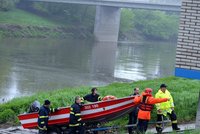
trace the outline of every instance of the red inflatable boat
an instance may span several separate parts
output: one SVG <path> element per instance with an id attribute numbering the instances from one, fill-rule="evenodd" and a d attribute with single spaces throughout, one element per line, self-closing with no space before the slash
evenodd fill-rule
<path id="1" fill-rule="evenodd" d="M 87 123 L 98 122 L 103 122 L 113 120 L 122 116 L 123 115 L 131 112 L 136 104 L 134 102 L 134 97 L 124 97 L 126 98 L 121 98 L 117 99 L 104 101 L 88 104 L 83 105 L 82 109 L 81 110 L 81 116 L 83 121 Z M 69 123 L 70 107 L 66 107 L 59 109 L 57 112 L 53 113 L 49 116 L 49 123 L 48 121 L 49 126 L 58 125 L 65 125 L 65 126 Z M 28 129 L 32 128 L 36 128 L 37 126 L 38 113 L 29 113 L 25 114 L 22 114 L 18 116 L 19 119 L 23 127 L 24 128 L 28 128 Z"/>

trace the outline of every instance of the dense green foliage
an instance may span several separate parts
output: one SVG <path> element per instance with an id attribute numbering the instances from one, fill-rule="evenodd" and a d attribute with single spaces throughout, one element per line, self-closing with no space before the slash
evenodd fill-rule
<path id="1" fill-rule="evenodd" d="M 94 6 L 80 5 L 67 4 L 53 3 L 41 3 L 35 2 L 34 4 L 33 2 L 32 8 L 36 9 L 38 11 L 42 14 L 49 16 L 49 19 L 56 20 L 63 23 L 68 25 L 78 27 L 76 28 L 84 27 L 90 30 L 94 29 L 93 28 L 95 15 L 95 8 Z"/>
<path id="2" fill-rule="evenodd" d="M 166 12 L 156 11 L 148 11 L 148 12 L 145 10 L 133 10 L 133 11 L 135 15 L 135 27 L 144 34 L 147 38 L 156 39 L 169 39 L 175 37 L 177 37 L 179 20 L 178 16 L 174 14 L 167 14 Z"/>
<path id="3" fill-rule="evenodd" d="M 120 31 L 122 33 L 127 32 L 133 29 L 135 26 L 134 22 L 136 21 L 134 21 L 135 13 L 134 15 L 131 9 L 123 9 L 121 12 L 121 16 Z"/>
<path id="4" fill-rule="evenodd" d="M 175 102 L 175 109 L 178 117 L 178 121 L 181 122 L 187 121 L 191 121 L 195 119 L 198 99 L 198 95 L 200 86 L 200 82 L 197 80 L 193 80 L 174 77 L 170 77 L 166 78 L 158 79 L 151 80 L 141 81 L 130 83 L 114 83 L 104 87 L 99 87 L 99 92 L 102 96 L 109 95 L 113 95 L 117 97 L 123 97 L 127 96 L 132 93 L 134 87 L 140 87 L 140 89 L 145 89 L 143 88 L 149 87 L 154 89 L 154 94 L 156 93 L 158 88 L 161 83 L 166 83 L 168 86 L 168 88 L 171 92 Z M 17 120 L 14 120 L 19 113 L 24 113 L 28 108 L 31 103 L 32 102 L 36 99 L 37 99 L 42 103 L 44 99 L 49 99 L 51 100 L 54 107 L 68 106 L 72 104 L 73 102 L 74 96 L 78 95 L 82 96 L 90 92 L 90 87 L 79 87 L 75 88 L 69 88 L 58 90 L 47 92 L 42 92 L 29 97 L 23 97 L 14 99 L 7 103 L 3 104 L 0 105 L 0 119 L 6 118 L 1 123 L 5 123 L 11 120 L 14 125 L 16 121 Z M 127 123 L 127 117 L 125 117 L 112 122 L 111 123 L 116 125 L 118 124 L 123 125 Z M 8 112 L 4 110 L 9 110 L 9 112 L 14 112 L 14 117 L 12 116 L 4 115 Z M 155 120 L 155 118 L 156 112 L 153 112 L 153 119 L 151 120 Z"/>
<path id="5" fill-rule="evenodd" d="M 124 9 L 122 10 L 121 25 L 120 30 L 120 34 L 124 34 L 127 32 L 133 31 L 143 36 L 148 39 L 156 39 L 163 40 L 176 39 L 178 32 L 179 18 L 177 14 L 174 14 L 160 11 L 156 11 L 142 10 L 136 9 L 132 10 L 128 9 Z"/>

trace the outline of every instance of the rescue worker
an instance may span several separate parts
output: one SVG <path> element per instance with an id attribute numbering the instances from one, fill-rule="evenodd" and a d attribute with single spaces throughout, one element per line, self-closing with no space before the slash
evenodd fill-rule
<path id="1" fill-rule="evenodd" d="M 77 96 L 75 98 L 75 103 L 71 106 L 70 111 L 70 118 L 69 125 L 70 129 L 69 134 L 76 134 L 77 130 L 78 132 L 78 134 L 84 134 L 84 123 L 82 123 L 81 116 L 81 106 L 82 108 L 81 101 L 81 97 Z"/>
<path id="2" fill-rule="evenodd" d="M 91 94 L 89 94 L 83 97 L 82 100 L 82 104 L 83 102 L 84 101 L 86 100 L 86 101 L 91 103 L 92 102 L 102 101 L 102 97 L 97 93 L 97 87 L 96 89 L 95 87 L 91 89 Z M 99 122 L 93 122 L 92 124 L 88 123 L 87 125 L 92 125 L 93 127 L 97 127 L 98 123 Z M 95 132 L 94 130 L 93 134 L 97 134 L 96 130 Z"/>
<path id="3" fill-rule="evenodd" d="M 163 84 L 162 85 L 161 83 L 160 88 L 157 93 L 156 92 L 155 98 L 170 98 L 170 101 L 165 102 L 156 104 L 157 112 L 157 122 L 161 122 L 163 118 L 163 116 L 167 116 L 167 115 L 169 116 L 172 123 L 172 129 L 175 130 L 180 130 L 180 128 L 178 128 L 177 121 L 177 117 L 174 111 L 174 105 L 173 98 L 170 93 L 167 89 L 167 85 Z M 156 128 L 157 132 L 160 133 L 162 132 L 162 125 L 161 123 L 157 123 Z"/>
<path id="4" fill-rule="evenodd" d="M 38 112 L 40 108 L 40 102 L 36 100 L 31 104 L 31 107 L 30 105 L 29 109 L 28 113 Z"/>
<path id="5" fill-rule="evenodd" d="M 102 98 L 97 92 L 97 88 L 92 88 L 91 90 L 91 94 L 89 94 L 83 97 L 83 100 L 85 100 L 89 102 L 95 102 L 103 100 L 102 99 Z"/>
<path id="6" fill-rule="evenodd" d="M 54 112 L 58 110 L 58 108 L 54 109 L 53 107 L 52 109 L 50 108 L 51 102 L 49 100 L 45 100 L 43 105 L 40 109 L 38 115 L 38 124 L 39 134 L 47 134 L 48 123 L 49 115 L 51 112 Z"/>
<path id="7" fill-rule="evenodd" d="M 137 123 L 137 119 L 138 111 L 139 110 L 137 106 L 136 107 L 135 106 L 133 110 L 130 114 L 129 112 L 129 120 L 128 125 L 132 125 Z M 132 96 L 139 96 L 139 88 L 137 87 L 135 88 L 134 89 L 133 94 L 129 95 Z M 134 128 L 137 128 L 135 127 L 131 127 L 133 126 L 129 127 L 128 128 L 128 132 L 129 134 L 133 134 L 133 132 Z"/>
<path id="8" fill-rule="evenodd" d="M 152 95 L 152 89 L 150 88 L 146 88 L 144 92 L 143 92 L 141 96 L 135 97 L 134 101 L 135 103 L 139 103 L 138 121 L 137 128 L 137 133 L 141 134 L 145 133 L 148 127 L 148 123 L 151 117 L 151 112 L 153 109 L 153 105 L 157 103 L 165 102 L 171 100 L 168 98 L 154 98 Z"/>

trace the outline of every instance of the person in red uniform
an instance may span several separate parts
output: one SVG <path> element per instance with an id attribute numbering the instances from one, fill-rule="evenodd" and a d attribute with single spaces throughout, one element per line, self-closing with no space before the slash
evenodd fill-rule
<path id="1" fill-rule="evenodd" d="M 137 132 L 140 134 L 141 134 L 145 133 L 148 127 L 148 123 L 151 118 L 151 112 L 153 109 L 153 105 L 157 103 L 165 102 L 170 100 L 170 98 L 154 98 L 152 95 L 152 89 L 150 88 L 146 88 L 144 92 L 143 92 L 141 96 L 139 96 L 135 97 L 134 102 L 139 104 L 138 121 L 137 128 Z"/>

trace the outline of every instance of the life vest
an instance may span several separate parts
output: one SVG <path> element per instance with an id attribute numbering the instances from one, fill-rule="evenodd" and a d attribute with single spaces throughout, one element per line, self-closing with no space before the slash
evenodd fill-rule
<path id="1" fill-rule="evenodd" d="M 151 104 L 147 104 L 148 98 L 148 96 L 142 96 L 141 102 L 139 106 L 139 109 L 145 111 L 152 111 L 153 109 L 153 105 Z"/>

